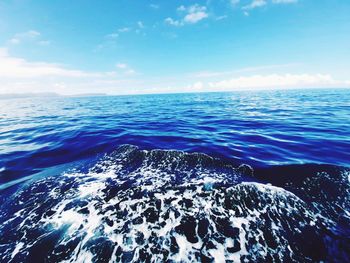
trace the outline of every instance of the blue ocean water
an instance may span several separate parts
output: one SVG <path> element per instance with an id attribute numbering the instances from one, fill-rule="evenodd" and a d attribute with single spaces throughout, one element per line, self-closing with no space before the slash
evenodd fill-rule
<path id="1" fill-rule="evenodd" d="M 200 152 L 256 166 L 262 166 L 309 163 L 322 163 L 349 166 L 350 160 L 350 90 L 294 90 L 290 91 L 275 91 L 185 94 L 101 97 L 71 98 L 31 98 L 0 100 L 0 158 L 1 184 L 56 165 L 91 157 L 115 149 L 118 145 L 125 144 L 137 145 L 144 149 L 173 149 L 191 152 Z"/>
<path id="2" fill-rule="evenodd" d="M 187 255 L 188 261 L 209 260 L 216 255 L 233 260 L 271 260 L 275 251 L 279 257 L 273 260 L 311 261 L 335 259 L 341 261 L 349 258 L 350 214 L 349 210 L 350 124 L 350 91 L 343 89 L 326 90 L 248 91 L 240 92 L 121 96 L 22 98 L 0 100 L 0 194 L 2 202 L 1 211 L 0 262 L 18 261 L 39 262 L 44 259 L 53 262 L 75 258 L 86 262 L 109 261 L 146 260 L 152 244 L 164 244 L 149 253 L 158 256 L 156 260 L 184 260 L 179 255 Z M 180 187 L 203 185 L 207 198 L 194 189 L 184 205 L 198 208 L 196 222 L 188 209 L 179 208 L 172 224 L 167 231 L 155 234 L 170 238 L 155 242 L 153 225 L 161 219 L 151 219 L 160 215 L 163 207 L 148 199 L 151 191 L 162 191 L 161 203 L 170 195 L 169 184 L 184 197 L 186 191 Z M 144 211 L 150 234 L 141 240 L 149 240 L 144 251 L 136 249 L 138 228 L 117 225 L 132 218 L 137 221 L 137 216 L 129 211 L 121 215 L 108 212 L 108 205 L 118 206 L 117 211 L 133 205 L 127 202 L 122 209 L 116 200 L 131 189 L 142 197 L 130 197 L 142 200 L 144 206 L 157 207 L 157 213 L 152 210 Z M 206 215 L 220 213 L 227 216 L 212 219 L 198 213 L 204 209 L 201 205 L 212 195 L 226 196 L 221 203 L 220 197 L 212 197 L 218 208 L 231 204 L 225 211 L 212 211 L 213 203 Z M 211 244 L 198 231 L 198 237 L 190 231 L 197 221 L 209 229 L 213 225 Z M 269 227 L 253 226 L 257 219 L 246 216 L 250 211 L 267 225 L 266 207 L 250 207 L 253 201 L 271 208 Z M 89 223 L 79 228 L 72 218 L 90 222 L 95 214 L 108 214 L 108 219 L 101 217 L 98 225 L 108 224 L 102 230 Z M 261 241 L 251 241 L 247 233 L 264 234 Z M 230 214 L 233 207 L 242 207 L 243 214 Z M 200 241 L 202 246 L 212 246 L 204 252 L 197 252 Z M 238 200 L 227 194 L 230 191 L 244 197 Z M 288 229 L 293 227 L 304 235 L 297 236 Z M 92 232 L 101 234 L 86 239 Z M 312 254 L 315 247 L 323 252 Z M 273 212 L 283 202 L 283 209 Z M 184 234 L 186 238 L 182 240 L 176 233 Z M 227 218 L 239 218 L 230 223 Z M 175 221 L 178 212 L 182 219 Z M 72 219 L 68 222 L 60 222 L 65 218 Z M 198 205 L 192 200 L 203 200 Z M 218 230 L 223 236 L 213 235 Z M 249 165 L 235 170 L 241 164 Z M 305 236 L 312 242 L 306 244 Z M 223 225 L 225 229 L 221 231 L 218 227 Z M 103 248 L 99 250 L 96 244 L 100 244 Z"/>

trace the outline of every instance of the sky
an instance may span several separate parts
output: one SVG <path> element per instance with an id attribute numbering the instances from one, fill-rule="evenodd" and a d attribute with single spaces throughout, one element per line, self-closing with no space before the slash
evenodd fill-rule
<path id="1" fill-rule="evenodd" d="M 293 88 L 350 87 L 350 0 L 215 0 L 200 1 L 158 0 L 62 0 L 58 1 L 36 0 L 0 0 L 0 94 L 9 93 L 52 92 L 66 95 L 88 93 L 129 94 L 217 91 Z"/>

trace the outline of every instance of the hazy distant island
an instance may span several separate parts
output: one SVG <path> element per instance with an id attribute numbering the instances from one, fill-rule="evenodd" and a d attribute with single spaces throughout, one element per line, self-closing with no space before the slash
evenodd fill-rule
<path id="1" fill-rule="evenodd" d="M 106 96 L 109 94 L 101 93 L 86 93 L 70 95 L 63 95 L 53 92 L 43 92 L 41 93 L 16 93 L 0 94 L 0 99 L 4 99 L 21 98 L 38 98 L 57 97 L 93 97 L 102 96 Z"/>

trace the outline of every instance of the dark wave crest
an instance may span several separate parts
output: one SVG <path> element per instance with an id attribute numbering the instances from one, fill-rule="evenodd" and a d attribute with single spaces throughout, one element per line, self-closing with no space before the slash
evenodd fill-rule
<path id="1" fill-rule="evenodd" d="M 125 145 L 103 158 L 87 171 L 70 171 L 59 176 L 43 178 L 24 187 L 1 205 L 0 224 L 0 262 L 73 262 L 109 262 L 200 261 L 209 262 L 219 258 L 234 261 L 276 261 L 299 262 L 332 261 L 345 262 L 350 261 L 350 203 L 349 170 L 340 167 L 315 165 L 275 167 L 255 171 L 247 165 L 236 167 L 228 161 L 197 153 L 190 154 L 178 151 L 153 150 L 149 151 L 141 150 L 134 146 Z"/>

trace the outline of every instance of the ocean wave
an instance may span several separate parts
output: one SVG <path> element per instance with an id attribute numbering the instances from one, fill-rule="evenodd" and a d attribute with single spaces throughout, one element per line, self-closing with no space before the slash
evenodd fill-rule
<path id="1" fill-rule="evenodd" d="M 1 205 L 0 220 L 0 262 L 7 262 L 154 262 L 233 261 L 252 261 L 256 262 L 277 261 L 299 262 L 332 261 L 350 261 L 350 223 L 349 202 L 350 195 L 349 172 L 342 167 L 334 171 L 312 169 L 307 175 L 297 176 L 292 180 L 284 180 L 283 174 L 279 177 L 269 175 L 268 171 L 255 171 L 248 165 L 234 166 L 231 162 L 199 153 L 188 153 L 177 151 L 156 150 L 146 151 L 130 145 L 124 145 L 100 160 L 88 171 L 69 171 L 59 176 L 42 178 L 23 187 Z"/>

